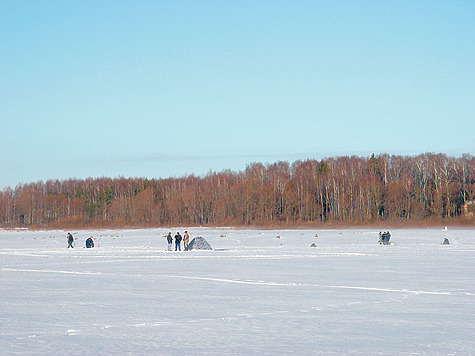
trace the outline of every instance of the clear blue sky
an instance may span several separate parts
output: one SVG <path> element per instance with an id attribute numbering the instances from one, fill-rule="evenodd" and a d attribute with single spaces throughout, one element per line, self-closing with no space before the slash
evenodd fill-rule
<path id="1" fill-rule="evenodd" d="M 249 162 L 271 162 L 354 154 L 366 156 L 372 153 L 409 154 L 441 152 L 456 156 L 475 152 L 475 1 L 302 1 L 175 1 L 40 1 L 2 0 L 0 6 L 0 188 L 39 180 L 94 177 L 166 177 L 205 173 L 224 169 L 243 170 Z"/>

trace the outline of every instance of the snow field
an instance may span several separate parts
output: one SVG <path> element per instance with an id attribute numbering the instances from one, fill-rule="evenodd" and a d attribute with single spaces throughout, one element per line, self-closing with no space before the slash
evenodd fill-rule
<path id="1" fill-rule="evenodd" d="M 391 231 L 393 246 L 378 245 L 378 230 L 252 230 L 187 228 L 192 238 L 203 235 L 215 250 L 209 251 L 168 252 L 165 233 L 183 232 L 185 228 L 170 229 L 71 231 L 77 239 L 75 249 L 67 249 L 66 231 L 0 231 L 1 248 L 0 355 L 126 355 L 201 355 L 308 354 L 401 355 L 469 355 L 475 353 L 474 331 L 475 291 L 475 230 L 412 229 Z M 94 236 L 97 248 L 84 249 L 85 239 Z M 451 245 L 441 245 L 444 237 L 450 239 Z"/>

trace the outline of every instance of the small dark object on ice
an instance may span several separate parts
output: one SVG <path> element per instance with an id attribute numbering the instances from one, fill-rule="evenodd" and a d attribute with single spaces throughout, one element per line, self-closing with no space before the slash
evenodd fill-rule
<path id="1" fill-rule="evenodd" d="M 212 248 L 210 244 L 202 237 L 196 237 L 189 243 L 188 247 L 188 251 L 193 250 L 212 250 Z"/>
<path id="2" fill-rule="evenodd" d="M 315 243 L 313 243 L 309 246 L 312 247 L 317 247 Z"/>
<path id="3" fill-rule="evenodd" d="M 382 233 L 380 230 L 379 235 L 379 244 L 388 245 L 393 244 L 389 242 L 391 235 L 389 231 Z"/>
<path id="4" fill-rule="evenodd" d="M 444 240 L 442 244 L 445 245 L 449 245 L 450 243 L 448 239 L 446 238 L 444 238 Z"/>
<path id="5" fill-rule="evenodd" d="M 86 248 L 92 248 L 94 247 L 94 243 L 92 237 L 89 237 L 86 241 Z"/>

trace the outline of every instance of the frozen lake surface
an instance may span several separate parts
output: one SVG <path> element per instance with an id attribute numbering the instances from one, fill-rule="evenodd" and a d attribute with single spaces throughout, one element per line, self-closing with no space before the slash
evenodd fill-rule
<path id="1" fill-rule="evenodd" d="M 377 244 L 379 230 L 251 230 L 188 228 L 191 238 L 202 235 L 213 246 L 213 251 L 167 252 L 165 233 L 184 232 L 184 228 L 163 229 L 71 231 L 77 239 L 75 249 L 67 249 L 66 231 L 0 231 L 1 248 L 0 348 L 0 355 L 272 355 L 280 354 L 373 355 L 475 355 L 475 230 L 405 229 L 391 231 L 393 245 L 385 246 Z M 94 236 L 96 249 L 84 249 L 85 239 Z M 441 245 L 445 236 L 451 241 L 451 245 Z"/>

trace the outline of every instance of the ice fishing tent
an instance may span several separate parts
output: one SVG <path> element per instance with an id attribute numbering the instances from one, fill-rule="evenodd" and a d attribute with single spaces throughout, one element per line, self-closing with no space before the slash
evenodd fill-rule
<path id="1" fill-rule="evenodd" d="M 212 250 L 212 248 L 210 244 L 202 237 L 196 237 L 189 243 L 188 248 L 188 250 Z"/>

